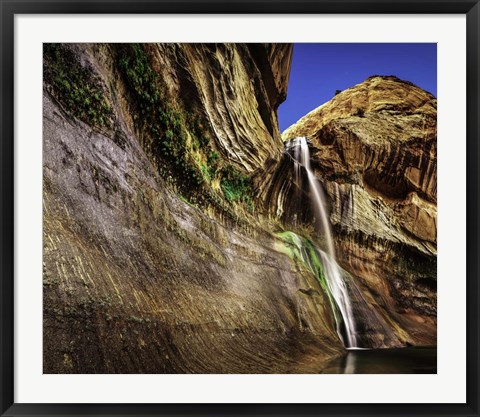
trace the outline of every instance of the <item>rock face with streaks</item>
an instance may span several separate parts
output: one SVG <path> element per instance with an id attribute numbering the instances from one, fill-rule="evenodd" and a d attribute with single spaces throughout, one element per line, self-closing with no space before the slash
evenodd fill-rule
<path id="1" fill-rule="evenodd" d="M 157 68 L 171 88 L 173 95 L 180 98 L 184 105 L 191 109 L 197 107 L 213 131 L 215 140 L 223 154 L 232 163 L 250 172 L 261 169 L 267 160 L 273 158 L 278 159 L 282 151 L 278 138 L 280 137 L 276 112 L 279 105 L 286 97 L 292 54 L 292 45 L 280 44 L 158 44 L 153 52 Z"/>
<path id="2" fill-rule="evenodd" d="M 44 249 L 43 286 L 44 373 L 317 373 L 326 368 L 329 360 L 345 352 L 315 246 L 322 248 L 325 239 L 314 229 L 308 192 L 293 181 L 291 158 L 285 152 L 277 121 L 277 108 L 286 97 L 292 54 L 292 44 L 45 44 L 44 49 L 44 124 L 43 219 Z M 383 347 L 436 344 L 436 101 L 432 96 L 409 83 L 390 77 L 374 77 L 343 92 L 284 132 L 284 141 L 297 136 L 308 137 L 314 173 L 326 191 L 338 262 L 350 294 L 363 347 Z"/>
<path id="3" fill-rule="evenodd" d="M 45 50 L 44 117 L 44 373 L 262 373 L 315 372 L 343 350 L 326 299 L 308 270 L 278 249 L 279 240 L 268 226 L 259 222 L 250 198 L 249 173 L 261 170 L 267 159 L 279 161 L 283 147 L 277 125 L 276 110 L 286 93 L 291 53 L 290 45 L 47 45 Z M 180 171 L 186 182 L 174 182 Z M 200 200 L 198 190 L 211 199 Z"/>
<path id="4" fill-rule="evenodd" d="M 391 76 L 374 76 L 361 83 L 336 95 L 333 99 L 305 116 L 283 133 L 284 141 L 303 135 L 310 141 L 312 165 L 329 198 L 330 219 L 334 229 L 337 254 L 343 267 L 356 277 L 355 282 L 364 289 L 362 297 L 357 297 L 357 316 L 367 315 L 367 307 L 375 306 L 389 326 L 368 326 L 363 331 L 370 344 L 378 346 L 406 343 L 417 344 L 436 344 L 436 220 L 437 216 L 436 197 L 436 98 L 410 83 Z M 275 184 L 266 195 L 270 209 L 289 223 L 306 224 L 313 215 L 304 209 L 304 218 L 298 219 L 299 207 L 289 204 L 299 200 L 291 197 L 300 191 L 283 173 L 291 172 L 291 162 L 286 157 L 283 169 L 277 170 Z M 374 320 L 360 320 L 372 324 Z"/>

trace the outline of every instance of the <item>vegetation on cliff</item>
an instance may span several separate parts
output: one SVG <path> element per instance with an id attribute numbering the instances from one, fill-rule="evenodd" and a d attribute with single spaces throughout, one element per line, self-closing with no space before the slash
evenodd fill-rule
<path id="1" fill-rule="evenodd" d="M 47 42 L 44 46 L 44 81 L 50 86 L 49 91 L 64 107 L 68 111 L 74 116 L 91 125 L 98 128 L 107 127 L 111 127 L 113 122 L 113 115 L 111 106 L 108 97 L 105 92 L 105 88 L 102 84 L 99 77 L 95 75 L 92 69 L 82 65 L 71 49 L 62 44 L 48 44 Z"/>
<path id="2" fill-rule="evenodd" d="M 201 114 L 196 114 L 183 110 L 169 93 L 159 73 L 154 71 L 148 52 L 148 45 L 140 44 L 122 45 L 118 52 L 120 69 L 133 95 L 137 113 L 134 117 L 137 129 L 147 140 L 146 148 L 157 163 L 159 171 L 163 176 L 173 180 L 181 195 L 187 196 L 188 201 L 203 205 L 207 203 L 219 204 L 218 187 L 214 188 L 213 184 L 220 182 L 223 195 L 227 202 L 247 202 L 251 208 L 253 192 L 250 179 L 223 161 L 215 146 Z"/>
<path id="3" fill-rule="evenodd" d="M 225 213 L 229 216 L 238 219 L 237 215 L 229 207 L 232 203 L 245 205 L 250 211 L 254 209 L 254 190 L 251 176 L 240 171 L 221 156 L 211 136 L 211 131 L 205 118 L 199 111 L 191 112 L 182 107 L 179 103 L 169 92 L 164 80 L 159 72 L 154 70 L 152 62 L 152 45 L 144 44 L 121 44 L 116 49 L 116 58 L 119 70 L 131 94 L 131 107 L 137 131 L 148 154 L 156 164 L 159 172 L 186 202 L 201 207 L 212 207 Z M 108 90 L 90 66 L 81 64 L 79 57 L 71 48 L 62 44 L 45 44 L 44 64 L 45 80 L 50 92 L 64 107 L 69 113 L 95 128 L 114 128 L 115 116 Z"/>
<path id="4" fill-rule="evenodd" d="M 238 171 L 221 157 L 215 146 L 204 118 L 201 114 L 192 113 L 181 108 L 169 92 L 159 73 L 154 71 L 148 52 L 148 45 L 140 44 L 128 44 L 121 47 L 118 52 L 120 69 L 134 97 L 137 112 L 134 117 L 137 129 L 147 142 L 146 146 L 149 153 L 156 162 L 160 173 L 174 182 L 179 193 L 190 202 L 202 206 L 211 204 L 222 210 L 228 210 L 222 202 L 221 197 L 230 203 L 235 202 L 246 203 L 250 210 L 253 206 L 253 189 L 250 177 Z"/>

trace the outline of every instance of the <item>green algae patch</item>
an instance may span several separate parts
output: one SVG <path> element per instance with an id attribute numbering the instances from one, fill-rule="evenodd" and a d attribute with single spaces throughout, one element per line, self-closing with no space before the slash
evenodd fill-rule
<path id="1" fill-rule="evenodd" d="M 323 291 L 327 296 L 336 320 L 340 319 L 339 309 L 327 283 L 325 275 L 325 271 L 320 257 L 318 251 L 314 245 L 310 240 L 300 236 L 290 231 L 285 231 L 276 234 L 281 240 L 277 245 L 277 250 L 286 254 L 295 261 L 299 261 L 313 273 Z"/>
<path id="2" fill-rule="evenodd" d="M 293 232 L 289 231 L 285 231 L 277 234 L 282 240 L 282 246 L 284 250 L 280 250 L 290 256 L 293 260 L 302 262 L 314 274 L 323 290 L 328 293 L 329 292 L 324 273 L 324 268 L 313 244 L 310 240 L 299 236 Z"/>

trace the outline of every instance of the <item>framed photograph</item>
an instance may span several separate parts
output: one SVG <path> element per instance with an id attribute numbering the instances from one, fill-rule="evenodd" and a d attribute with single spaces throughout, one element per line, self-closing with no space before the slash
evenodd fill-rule
<path id="1" fill-rule="evenodd" d="M 478 416 L 478 227 L 479 1 L 206 2 L 29 2 L 0 0 L 2 36 L 1 55 L 1 222 L 1 416 L 80 415 L 159 415 Z"/>

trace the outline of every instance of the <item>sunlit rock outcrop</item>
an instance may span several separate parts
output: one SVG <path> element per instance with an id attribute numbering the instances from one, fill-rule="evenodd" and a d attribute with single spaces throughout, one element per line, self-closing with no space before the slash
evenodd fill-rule
<path id="1" fill-rule="evenodd" d="M 305 135 L 310 142 L 313 168 L 329 197 L 330 219 L 334 227 L 337 255 L 342 265 L 356 278 L 355 282 L 364 287 L 368 303 L 358 302 L 358 306 L 374 306 L 382 315 L 395 335 L 386 345 L 401 343 L 434 344 L 436 339 L 436 177 L 436 98 L 410 83 L 391 77 L 375 76 L 339 94 L 330 101 L 305 116 L 283 133 L 284 141 Z M 288 175 L 289 157 L 280 163 L 285 166 L 276 173 L 272 188 L 264 195 L 270 210 L 291 224 L 304 225 L 311 222 L 311 210 L 303 210 L 302 218 L 295 218 L 300 211 L 291 195 L 306 192 L 299 190 Z M 379 331 L 373 325 L 369 336 L 373 344 L 384 345 L 385 330 Z"/>

